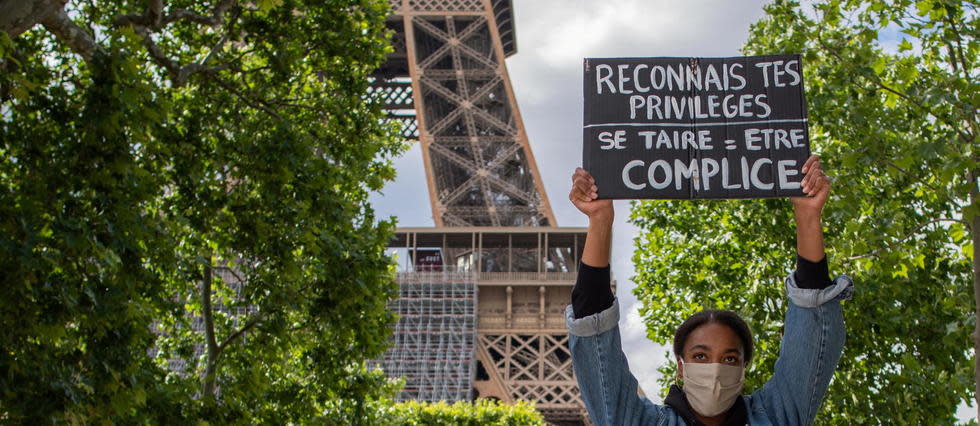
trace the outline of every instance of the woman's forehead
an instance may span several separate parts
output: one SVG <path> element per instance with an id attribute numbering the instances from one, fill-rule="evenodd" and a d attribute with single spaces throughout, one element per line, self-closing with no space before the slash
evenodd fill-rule
<path id="1" fill-rule="evenodd" d="M 710 323 L 699 326 L 689 334 L 684 346 L 684 351 L 692 350 L 695 346 L 703 347 L 714 350 L 726 350 L 731 348 L 735 348 L 741 351 L 743 347 L 738 336 L 731 328 L 726 325 L 718 323 Z"/>

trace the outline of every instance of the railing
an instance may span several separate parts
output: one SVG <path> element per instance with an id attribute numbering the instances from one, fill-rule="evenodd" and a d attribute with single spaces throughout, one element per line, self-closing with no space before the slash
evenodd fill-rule
<path id="1" fill-rule="evenodd" d="M 424 282 L 441 283 L 464 282 L 472 282 L 477 280 L 475 272 L 465 269 L 459 269 L 446 266 L 436 270 L 414 271 L 398 271 L 396 279 L 400 282 Z"/>
<path id="2" fill-rule="evenodd" d="M 538 281 L 546 282 L 553 281 L 573 282 L 576 278 L 577 272 L 573 271 L 522 272 L 480 272 L 467 268 L 458 268 L 454 266 L 444 266 L 439 270 L 411 271 L 398 271 L 396 279 L 400 282 L 468 282 L 476 281 L 485 282 L 515 282 Z"/>
<path id="3" fill-rule="evenodd" d="M 559 272 L 553 271 L 551 272 L 482 272 L 478 273 L 478 279 L 482 281 L 574 281 L 578 272 Z"/>

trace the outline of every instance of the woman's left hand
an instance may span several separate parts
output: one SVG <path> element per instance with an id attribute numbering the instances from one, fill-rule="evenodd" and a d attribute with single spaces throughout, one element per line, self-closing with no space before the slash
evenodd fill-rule
<path id="1" fill-rule="evenodd" d="M 805 217 L 812 218 L 819 218 L 823 207 L 828 199 L 831 187 L 831 180 L 823 171 L 821 165 L 819 155 L 811 155 L 802 167 L 802 171 L 805 175 L 801 182 L 802 190 L 808 196 L 804 197 L 793 197 L 791 198 L 797 218 Z"/>

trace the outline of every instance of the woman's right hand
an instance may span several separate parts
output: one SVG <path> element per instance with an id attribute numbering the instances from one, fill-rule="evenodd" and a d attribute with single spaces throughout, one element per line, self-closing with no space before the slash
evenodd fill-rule
<path id="1" fill-rule="evenodd" d="M 592 220 L 612 220 L 614 216 L 614 212 L 612 200 L 597 200 L 598 194 L 594 179 L 587 171 L 577 167 L 572 177 L 572 187 L 569 194 L 569 198 L 578 210 L 585 214 Z"/>

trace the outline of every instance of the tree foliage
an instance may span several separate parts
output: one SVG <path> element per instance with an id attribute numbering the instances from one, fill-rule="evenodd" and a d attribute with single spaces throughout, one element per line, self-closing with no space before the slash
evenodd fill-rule
<path id="1" fill-rule="evenodd" d="M 974 384 L 971 334 L 976 324 L 974 294 L 980 165 L 976 113 L 980 100 L 977 84 L 977 10 L 974 2 L 950 0 L 895 1 L 821 0 L 802 5 L 792 1 L 778 1 L 766 6 L 766 17 L 752 26 L 745 54 L 803 53 L 812 146 L 836 181 L 823 215 L 831 272 L 851 274 L 857 286 L 854 299 L 846 303 L 847 344 L 816 424 L 947 424 L 955 421 L 956 406 L 970 398 Z M 783 278 L 792 270 L 795 251 L 791 204 L 785 200 L 648 202 L 634 203 L 631 219 L 642 231 L 636 239 L 637 292 L 651 340 L 669 342 L 677 325 L 687 316 L 708 306 L 739 311 L 754 328 L 758 355 L 747 375 L 747 391 L 758 389 L 773 373 L 785 308 Z M 664 369 L 664 385 L 674 380 L 673 364 Z"/>
<path id="2" fill-rule="evenodd" d="M 384 377 L 364 370 L 363 361 L 383 351 L 392 317 L 384 303 L 397 292 L 390 263 L 384 251 L 394 223 L 376 219 L 366 197 L 394 175 L 388 159 L 404 148 L 381 122 L 379 106 L 366 99 L 368 77 L 390 50 L 384 24 L 388 2 L 361 0 L 166 1 L 78 1 L 64 8 L 62 2 L 35 0 L 39 24 L 0 29 L 0 264 L 0 420 L 29 423 L 151 420 L 168 424 L 198 418 L 221 422 L 284 423 L 319 417 L 340 404 L 350 411 L 391 389 Z"/>
<path id="3" fill-rule="evenodd" d="M 524 401 L 519 401 L 513 405 L 509 405 L 486 399 L 480 399 L 473 402 L 458 402 L 451 404 L 444 402 L 429 403 L 413 401 L 398 403 L 383 411 L 379 424 L 402 425 L 424 425 L 429 426 L 440 425 L 449 426 L 466 425 L 470 426 L 485 425 L 506 426 L 545 425 L 543 418 L 533 405 Z"/>

